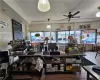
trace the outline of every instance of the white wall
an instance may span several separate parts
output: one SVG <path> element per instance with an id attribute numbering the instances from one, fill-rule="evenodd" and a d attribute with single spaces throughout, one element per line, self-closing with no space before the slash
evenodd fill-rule
<path id="1" fill-rule="evenodd" d="M 100 28 L 99 29 L 98 27 L 97 32 L 100 32 Z"/>
<path id="2" fill-rule="evenodd" d="M 1 17 L 0 18 L 1 21 L 4 21 L 8 23 L 8 27 L 2 28 L 0 26 L 0 50 L 8 50 L 9 47 L 8 44 L 9 41 L 12 40 L 12 27 L 11 18 L 8 16 L 2 13 L 0 13 Z"/>
<path id="3" fill-rule="evenodd" d="M 93 21 L 95 22 L 90 22 L 76 23 L 69 23 L 71 24 L 65 23 L 63 23 L 59 24 L 61 23 L 57 24 L 51 24 L 52 28 L 52 31 L 56 31 L 56 29 L 60 28 L 62 30 L 68 30 L 68 26 L 71 26 L 71 29 L 74 30 L 78 30 L 79 29 L 79 25 L 88 24 L 92 25 L 91 26 L 91 29 L 96 29 L 100 28 L 100 21 Z M 40 23 L 42 24 L 31 24 L 29 28 L 29 31 L 50 31 L 46 28 L 47 24 Z M 60 27 L 63 26 L 65 27 Z"/>
<path id="4" fill-rule="evenodd" d="M 12 47 L 8 45 L 8 42 L 12 40 L 13 40 L 12 29 L 12 24 L 11 17 L 8 16 L 2 13 L 0 13 L 1 17 L 0 16 L 0 21 L 4 21 L 8 23 L 8 27 L 4 28 L 0 28 L 0 50 L 7 50 Z M 22 23 L 22 29 L 23 37 L 25 40 L 26 35 L 27 37 L 26 28 L 26 23 Z"/>
<path id="5" fill-rule="evenodd" d="M 48 31 L 50 30 L 46 28 L 48 24 L 44 24 L 43 23 L 39 24 L 34 24 L 30 25 L 29 30 L 30 31 Z M 57 29 L 61 28 L 61 30 L 67 30 L 69 28 L 67 27 L 71 25 L 73 29 L 73 25 L 75 24 L 50 24 L 52 28 L 52 31 L 56 31 Z M 64 26 L 62 29 L 61 26 Z"/>

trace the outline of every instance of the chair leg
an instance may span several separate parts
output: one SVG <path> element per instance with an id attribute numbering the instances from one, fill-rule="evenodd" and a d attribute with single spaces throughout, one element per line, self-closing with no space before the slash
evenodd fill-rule
<path id="1" fill-rule="evenodd" d="M 98 54 L 97 52 L 95 58 L 96 58 Z"/>

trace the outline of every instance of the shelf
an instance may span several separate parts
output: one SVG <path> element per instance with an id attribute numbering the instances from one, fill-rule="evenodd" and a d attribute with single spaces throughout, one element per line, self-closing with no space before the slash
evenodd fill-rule
<path id="1" fill-rule="evenodd" d="M 25 57 L 41 57 L 41 55 L 8 55 L 10 56 L 14 56 Z"/>
<path id="2" fill-rule="evenodd" d="M 63 54 L 65 55 L 61 54 L 63 55 L 42 55 L 40 56 L 45 58 L 46 57 L 61 57 L 59 58 L 63 57 L 62 58 L 74 57 L 81 56 L 85 56 L 85 54 Z"/>
<path id="3" fill-rule="evenodd" d="M 74 72 L 70 71 L 54 71 L 52 72 L 46 72 L 46 76 L 48 74 L 59 74 L 64 73 L 62 74 L 66 73 L 67 74 L 68 73 L 69 74 Z"/>
<path id="4" fill-rule="evenodd" d="M 13 80 L 27 80 L 25 79 L 29 80 L 27 79 L 32 79 L 32 76 L 28 75 L 12 75 Z"/>
<path id="5" fill-rule="evenodd" d="M 14 70 L 11 72 L 33 72 L 38 71 L 36 69 L 34 70 Z"/>
<path id="6" fill-rule="evenodd" d="M 48 57 L 66 57 L 64 58 L 69 57 L 73 57 L 77 56 L 75 57 L 80 56 L 85 56 L 85 54 L 77 53 L 79 54 L 66 54 L 62 55 L 64 54 L 60 55 L 43 55 L 39 54 L 29 55 L 8 55 L 11 56 L 18 56 L 21 57 L 19 56 L 28 57 L 45 57 L 43 58 Z"/>
<path id="7" fill-rule="evenodd" d="M 73 66 L 75 65 L 80 67 L 78 68 L 82 67 L 80 65 L 82 64 L 82 60 L 81 60 L 84 55 L 85 57 L 85 54 L 72 54 L 58 55 L 47 55 L 35 54 L 37 55 L 33 54 L 35 55 L 9 55 L 12 56 L 19 56 L 19 62 L 23 63 L 21 62 L 24 61 L 20 59 L 25 59 L 26 57 L 29 58 L 27 57 L 31 58 L 32 57 L 33 58 L 38 57 L 43 58 L 41 59 L 45 62 L 43 64 L 46 72 L 44 73 L 66 73 L 79 72 L 80 69 L 75 71 L 74 67 L 73 69 L 71 67 L 71 70 L 64 70 L 66 69 L 66 65 L 71 64 Z M 29 70 L 24 70 L 20 71 L 19 69 L 19 71 L 13 70 L 12 72 L 16 73 L 14 74 L 19 73 L 25 73 L 23 72 L 28 73 L 35 73 L 33 74 L 37 73 L 36 70 L 31 71 L 33 70 L 27 71 Z M 58 68 L 54 69 L 54 68 L 46 66 L 48 65 L 46 64 L 51 64 L 58 65 Z M 80 57 L 80 60 L 77 60 L 76 57 Z M 63 64 L 63 68 L 61 65 L 60 64 Z M 60 67 L 59 69 L 59 64 L 60 66 Z M 52 70 L 49 69 L 51 68 Z M 72 70 L 74 69 L 74 71 Z"/>
<path id="8" fill-rule="evenodd" d="M 49 61 L 45 61 L 44 64 L 82 64 L 82 62 L 81 61 L 71 62 L 62 62 L 61 60 L 61 62 Z"/>

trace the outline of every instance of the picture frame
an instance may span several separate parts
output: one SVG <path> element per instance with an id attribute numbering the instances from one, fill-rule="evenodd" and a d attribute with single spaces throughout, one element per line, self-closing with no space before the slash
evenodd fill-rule
<path id="1" fill-rule="evenodd" d="M 13 36 L 13 40 L 19 40 L 23 39 L 22 26 L 22 24 L 12 19 L 12 28 Z"/>
<path id="2" fill-rule="evenodd" d="M 82 25 L 79 25 L 79 29 L 91 29 L 91 28 L 90 24 L 86 24 Z"/>

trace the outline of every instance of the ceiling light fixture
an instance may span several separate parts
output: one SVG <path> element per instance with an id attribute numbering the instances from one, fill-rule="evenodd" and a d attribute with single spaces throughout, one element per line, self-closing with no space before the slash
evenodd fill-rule
<path id="1" fill-rule="evenodd" d="M 99 11 L 99 12 L 96 13 L 96 17 L 100 17 L 100 7 L 98 7 Z"/>
<path id="2" fill-rule="evenodd" d="M 51 29 L 51 25 L 49 23 L 47 26 L 47 29 Z"/>
<path id="3" fill-rule="evenodd" d="M 51 29 L 51 25 L 49 23 L 47 26 L 47 29 Z M 50 20 L 51 19 L 48 19 L 48 23 Z"/>
<path id="4" fill-rule="evenodd" d="M 46 12 L 50 10 L 50 4 L 48 0 L 39 0 L 38 5 L 38 10 L 42 12 Z"/>

